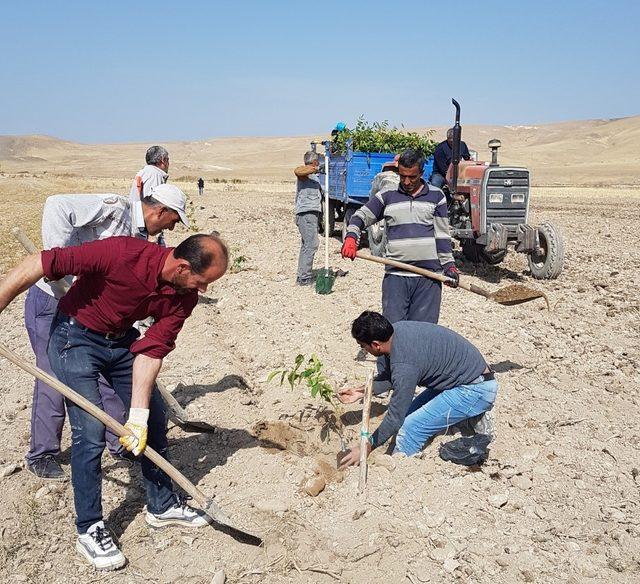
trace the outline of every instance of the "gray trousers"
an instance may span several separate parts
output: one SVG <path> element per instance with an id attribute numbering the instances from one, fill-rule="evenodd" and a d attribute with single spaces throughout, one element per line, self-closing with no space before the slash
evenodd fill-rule
<path id="1" fill-rule="evenodd" d="M 425 277 L 411 277 L 392 274 L 385 274 L 382 285 L 382 303 L 383 315 L 392 323 L 409 320 L 413 321 L 426 322 L 437 324 L 439 317 L 442 291 L 440 283 Z"/>
<path id="2" fill-rule="evenodd" d="M 26 457 L 28 463 L 47 455 L 58 455 L 60 451 L 60 442 L 65 419 L 65 403 L 63 395 L 36 378 L 34 389 L 32 407 L 30 449 Z M 36 366 L 55 377 L 50 365 L 47 354 L 51 325 L 57 310 L 58 301 L 35 285 L 29 289 L 25 303 L 25 323 L 30 341 L 36 360 Z M 104 409 L 108 414 L 122 424 L 126 422 L 126 411 L 121 399 L 117 396 L 112 388 L 100 377 L 100 392 Z M 123 450 L 116 435 L 107 429 L 106 441 L 110 452 L 115 455 Z"/>
<path id="3" fill-rule="evenodd" d="M 296 224 L 299 230 L 302 240 L 298 263 L 297 278 L 297 283 L 310 281 L 313 275 L 312 271 L 314 256 L 318 248 L 319 243 L 318 230 L 319 213 L 312 211 L 310 212 L 304 212 L 296 215 Z"/>

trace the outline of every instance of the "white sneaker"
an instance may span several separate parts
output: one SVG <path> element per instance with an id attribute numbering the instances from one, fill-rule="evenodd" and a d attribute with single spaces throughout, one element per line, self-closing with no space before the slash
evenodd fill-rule
<path id="1" fill-rule="evenodd" d="M 160 528 L 171 525 L 176 525 L 195 528 L 200 528 L 208 525 L 212 522 L 207 515 L 202 511 L 189 506 L 187 502 L 191 497 L 182 496 L 176 494 L 176 503 L 166 511 L 160 514 L 154 514 L 148 511 L 145 513 L 145 519 L 148 524 L 153 527 Z"/>
<path id="2" fill-rule="evenodd" d="M 113 540 L 108 530 L 106 531 L 103 520 L 91 525 L 85 534 L 79 535 L 76 545 L 77 551 L 85 557 L 96 569 L 107 570 L 115 570 L 124 566 L 126 562 L 125 556 L 119 549 Z"/>

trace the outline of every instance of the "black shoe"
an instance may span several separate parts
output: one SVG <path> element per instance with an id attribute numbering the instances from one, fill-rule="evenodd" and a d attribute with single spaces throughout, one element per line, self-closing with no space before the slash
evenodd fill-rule
<path id="1" fill-rule="evenodd" d="M 312 279 L 308 279 L 304 280 L 297 280 L 296 283 L 299 286 L 310 286 L 314 285 L 314 280 Z"/>
<path id="2" fill-rule="evenodd" d="M 27 469 L 39 478 L 47 480 L 58 481 L 67 481 L 67 476 L 58 462 L 52 455 L 45 455 L 27 463 Z"/>

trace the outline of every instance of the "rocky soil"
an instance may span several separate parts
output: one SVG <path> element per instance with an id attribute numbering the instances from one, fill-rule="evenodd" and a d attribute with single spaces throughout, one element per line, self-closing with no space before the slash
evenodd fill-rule
<path id="1" fill-rule="evenodd" d="M 76 553 L 71 485 L 42 483 L 22 467 L 28 445 L 32 379 L 7 361 L 0 359 L 0 581 L 45 583 L 128 582 L 210 583 L 220 569 L 230 583 L 296 583 L 581 582 L 638 583 L 640 568 L 640 333 L 640 258 L 635 241 L 640 195 L 639 190 L 537 189 L 534 193 L 534 220 L 550 219 L 563 230 L 567 244 L 566 269 L 556 282 L 536 282 L 529 277 L 525 258 L 512 255 L 499 267 L 483 267 L 459 260 L 465 277 L 492 290 L 511 283 L 527 283 L 548 292 L 552 310 L 546 311 L 543 300 L 507 308 L 459 290 L 444 292 L 441 322 L 474 341 L 497 371 L 500 388 L 495 410 L 497 437 L 486 465 L 471 470 L 442 461 L 437 454 L 439 438 L 417 458 L 397 460 L 379 451 L 372 457 L 366 494 L 357 495 L 358 470 L 338 474 L 333 468 L 340 443 L 335 432 L 326 432 L 322 406 L 302 388 L 293 391 L 265 379 L 272 368 L 291 364 L 297 353 L 318 354 L 334 385 L 364 380 L 374 361 L 362 357 L 349 334 L 350 323 L 363 309 L 379 309 L 382 268 L 362 261 L 341 261 L 338 240 L 331 240 L 331 266 L 349 271 L 326 297 L 293 285 L 299 243 L 292 216 L 293 184 L 285 183 L 211 184 L 200 200 L 192 184 L 182 185 L 194 201 L 193 215 L 200 230 L 218 229 L 231 245 L 236 269 L 210 288 L 186 325 L 160 376 L 189 413 L 217 427 L 214 433 L 188 433 L 170 423 L 171 460 L 243 526 L 264 535 L 264 547 L 251 547 L 213 529 L 151 531 L 141 518 L 144 502 L 139 471 L 120 466 L 104 455 L 104 492 L 105 519 L 118 537 L 130 563 L 118 573 L 95 573 Z M 4 174 L 0 179 L 0 237 L 4 247 L 3 272 L 23 255 L 8 230 L 18 223 L 36 239 L 44 196 L 56 192 L 126 192 L 128 180 Z M 23 325 L 23 298 L 19 298 L 1 315 L 0 342 L 26 358 L 33 359 Z M 357 405 L 340 412 L 348 437 L 356 435 L 360 417 Z M 62 461 L 68 471 L 71 444 L 65 431 Z M 316 497 L 306 493 L 310 480 L 325 487 Z M 385 400 L 374 403 L 374 425 L 385 410 Z M 186 234 L 175 232 L 169 240 L 176 243 Z"/>

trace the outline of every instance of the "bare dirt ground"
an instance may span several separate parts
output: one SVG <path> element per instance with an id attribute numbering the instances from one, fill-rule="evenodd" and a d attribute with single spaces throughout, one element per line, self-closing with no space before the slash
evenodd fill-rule
<path id="1" fill-rule="evenodd" d="M 293 391 L 265 381 L 269 371 L 303 353 L 317 353 L 335 384 L 364 379 L 373 362 L 357 360 L 358 348 L 349 335 L 350 322 L 364 309 L 379 309 L 382 269 L 369 263 L 341 261 L 338 240 L 331 240 L 331 265 L 349 271 L 326 297 L 293 285 L 299 243 L 292 216 L 293 183 L 255 182 L 210 185 L 200 200 L 191 184 L 179 184 L 191 197 L 199 230 L 218 229 L 231 245 L 242 269 L 211 286 L 187 323 L 161 374 L 183 406 L 218 428 L 214 434 L 189 434 L 170 424 L 171 461 L 244 526 L 265 535 L 264 548 L 246 546 L 217 531 L 149 530 L 142 518 L 143 495 L 138 471 L 118 467 L 105 454 L 103 494 L 106 520 L 118 536 L 130 563 L 118 573 L 96 573 L 75 553 L 72 492 L 69 483 L 49 486 L 22 469 L 0 479 L 0 582 L 156 582 L 209 583 L 217 570 L 225 569 L 228 582 L 264 583 L 585 582 L 627 583 L 640 581 L 640 429 L 640 299 L 640 255 L 635 244 L 640 190 L 544 188 L 534 190 L 534 220 L 550 219 L 563 229 L 567 246 L 565 271 L 556 282 L 535 282 L 529 277 L 525 258 L 513 255 L 501 266 L 488 268 L 460 262 L 467 278 L 491 289 L 514 282 L 528 283 L 548 292 L 553 310 L 547 312 L 542 301 L 506 308 L 461 291 L 445 290 L 441 322 L 474 341 L 497 371 L 500 387 L 496 408 L 497 437 L 488 462 L 475 472 L 438 459 L 438 440 L 418 458 L 399 460 L 375 453 L 365 496 L 357 496 L 357 470 L 340 475 L 332 470 L 339 444 L 335 433 L 324 443 L 318 405 L 302 388 Z M 18 223 L 37 239 L 40 212 L 45 196 L 57 192 L 127 192 L 128 179 L 81 179 L 70 175 L 0 175 L 0 240 L 3 244 L 2 273 L 23 255 L 8 230 Z M 21 464 L 28 445 L 32 380 L 10 363 L 0 360 L 0 469 Z M 23 325 L 23 298 L 17 299 L 1 316 L 0 341 L 25 358 L 33 359 Z M 301 492 L 301 483 L 318 473 L 328 478 L 326 489 L 315 498 Z M 358 407 L 350 407 L 342 417 L 350 436 L 359 428 Z M 70 437 L 65 433 L 62 460 L 68 469 Z M 384 412 L 384 399 L 373 406 L 377 417 Z M 176 243 L 185 234 L 176 232 L 169 239 Z"/>

